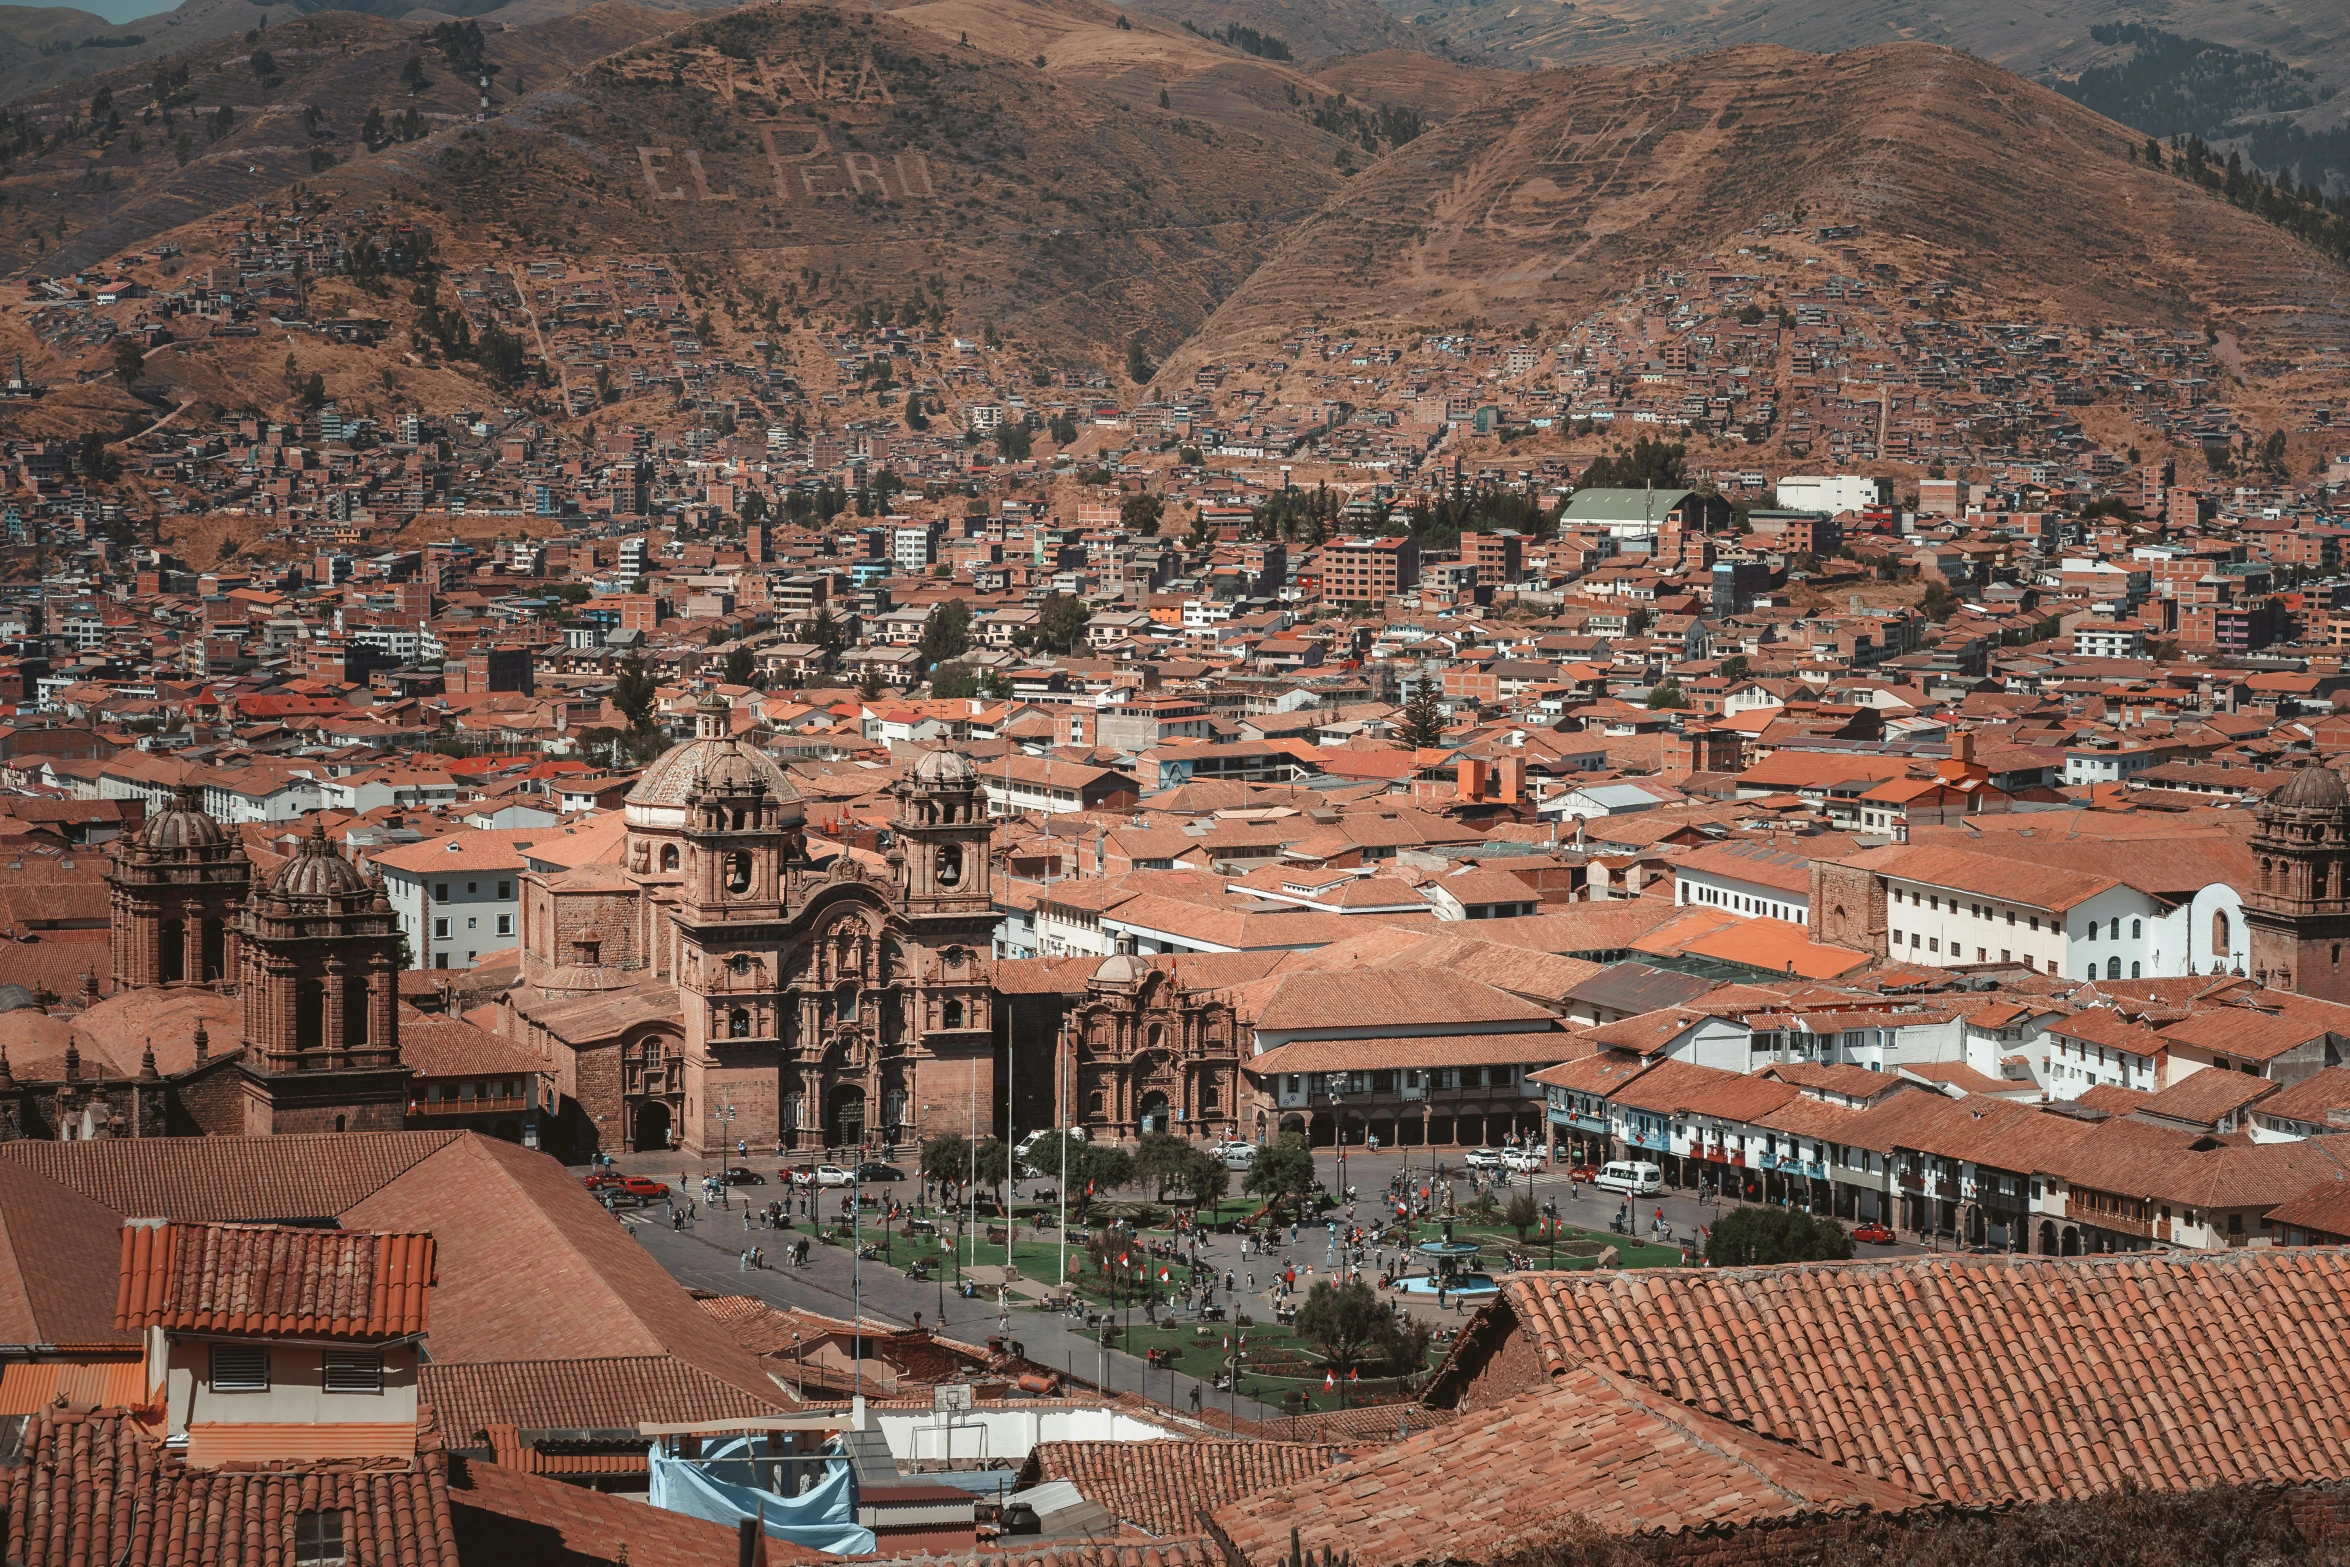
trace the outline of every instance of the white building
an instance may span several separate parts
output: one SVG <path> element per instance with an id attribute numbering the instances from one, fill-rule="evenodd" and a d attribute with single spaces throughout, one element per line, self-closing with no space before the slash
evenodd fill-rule
<path id="1" fill-rule="evenodd" d="M 1815 476 L 1789 475 L 1779 479 L 1775 492 L 1777 504 L 1782 509 L 1816 512 L 1830 517 L 1890 503 L 1890 481 L 1858 475 Z"/>
<path id="2" fill-rule="evenodd" d="M 2073 627 L 2073 651 L 2076 656 L 2090 658 L 2141 658 L 2147 653 L 2144 627 L 2089 620 Z"/>
<path id="3" fill-rule="evenodd" d="M 518 888 L 526 863 L 519 844 L 503 832 L 464 832 L 394 848 L 370 857 L 382 871 L 386 894 L 407 938 L 411 960 L 420 969 L 470 968 L 487 956 L 517 945 L 520 910 Z"/>

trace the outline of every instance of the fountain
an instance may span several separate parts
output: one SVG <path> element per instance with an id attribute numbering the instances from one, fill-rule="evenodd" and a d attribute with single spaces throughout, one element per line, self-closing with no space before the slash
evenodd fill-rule
<path id="1" fill-rule="evenodd" d="M 1441 1292 L 1448 1297 L 1473 1297 L 1497 1294 L 1500 1286 L 1490 1275 L 1476 1269 L 1475 1262 L 1480 1249 L 1476 1243 L 1454 1239 L 1455 1214 L 1450 1186 L 1444 1192 L 1439 1218 L 1443 1238 L 1420 1242 L 1414 1249 L 1428 1260 L 1429 1275 L 1403 1279 L 1397 1287 L 1406 1294 L 1435 1296 Z"/>

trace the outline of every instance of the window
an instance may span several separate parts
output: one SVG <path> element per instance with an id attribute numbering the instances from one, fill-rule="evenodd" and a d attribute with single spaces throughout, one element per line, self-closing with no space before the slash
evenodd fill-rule
<path id="1" fill-rule="evenodd" d="M 359 1351 L 329 1350 L 324 1355 L 324 1391 L 331 1393 L 381 1393 L 384 1387 L 383 1360 L 380 1353 Z"/>
<path id="2" fill-rule="evenodd" d="M 2211 926 L 2211 950 L 2215 956 L 2224 957 L 2230 954 L 2232 947 L 2231 921 L 2225 910 L 2215 910 L 2212 915 Z"/>
<path id="3" fill-rule="evenodd" d="M 449 965 L 449 954 L 444 952 L 434 954 L 434 968 L 439 969 L 447 969 Z"/>
<path id="4" fill-rule="evenodd" d="M 298 1512 L 295 1520 L 294 1567 L 340 1567 L 348 1561 L 345 1544 L 345 1513 L 340 1508 Z"/>
<path id="5" fill-rule="evenodd" d="M 509 881 L 500 881 L 497 885 L 497 897 L 502 901 L 511 900 L 513 895 L 512 888 L 513 884 Z"/>
<path id="6" fill-rule="evenodd" d="M 750 1037 L 751 1029 L 751 1016 L 749 1010 L 742 1008 L 734 1008 L 729 1015 L 729 1037 L 741 1039 Z"/>
<path id="7" fill-rule="evenodd" d="M 433 925 L 433 934 L 436 939 L 447 939 L 450 934 L 450 921 L 447 917 L 434 918 Z"/>
<path id="8" fill-rule="evenodd" d="M 679 867 L 679 850 L 675 844 L 663 845 L 660 857 L 660 868 L 664 871 L 676 871 Z"/>
<path id="9" fill-rule="evenodd" d="M 469 896 L 476 894 L 478 890 L 478 883 L 468 882 L 468 892 Z"/>
<path id="10" fill-rule="evenodd" d="M 266 1391 L 270 1387 L 268 1351 L 260 1345 L 216 1344 L 210 1350 L 211 1384 L 214 1392 Z"/>
<path id="11" fill-rule="evenodd" d="M 942 1004 L 942 1026 L 947 1029 L 961 1029 L 964 1025 L 964 1006 L 960 1000 L 950 998 Z"/>
<path id="12" fill-rule="evenodd" d="M 2131 922 L 2131 936 L 2133 940 L 2142 939 L 2143 932 L 2142 927 L 2142 920 L 2134 919 Z"/>
<path id="13" fill-rule="evenodd" d="M 497 934 L 503 936 L 510 936 L 514 933 L 513 928 L 513 915 L 502 914 L 496 917 L 497 929 Z"/>
<path id="14" fill-rule="evenodd" d="M 728 891 L 739 894 L 748 891 L 751 885 L 753 870 L 752 856 L 747 852 L 738 851 L 728 856 L 726 887 Z"/>
<path id="15" fill-rule="evenodd" d="M 842 1022 L 854 1022 L 858 1015 L 858 993 L 855 984 L 845 982 L 836 987 L 834 995 L 836 1019 Z"/>
<path id="16" fill-rule="evenodd" d="M 450 898 L 449 884 L 442 883 L 435 886 L 434 901 L 442 903 L 448 902 Z"/>
<path id="17" fill-rule="evenodd" d="M 2107 979 L 2118 979 L 2120 975 L 2120 958 L 2109 958 L 2107 962 L 2106 975 Z"/>

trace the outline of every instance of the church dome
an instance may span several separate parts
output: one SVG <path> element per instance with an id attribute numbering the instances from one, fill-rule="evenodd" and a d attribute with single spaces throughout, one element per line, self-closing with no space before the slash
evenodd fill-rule
<path id="1" fill-rule="evenodd" d="M 974 766 L 966 756 L 952 749 L 941 748 L 923 752 L 907 770 L 906 776 L 909 782 L 920 786 L 951 789 L 970 789 L 976 785 L 977 775 Z"/>
<path id="2" fill-rule="evenodd" d="M 625 798 L 625 804 L 634 807 L 683 807 L 698 780 L 705 780 L 705 787 L 746 790 L 751 779 L 764 783 L 769 793 L 788 805 L 801 799 L 781 765 L 744 742 L 731 738 L 699 738 L 676 745 L 649 765 Z"/>
<path id="3" fill-rule="evenodd" d="M 2266 801 L 2271 807 L 2313 813 L 2340 814 L 2350 809 L 2350 788 L 2346 788 L 2340 775 L 2321 763 L 2311 763 L 2300 768 Z"/>
<path id="4" fill-rule="evenodd" d="M 340 898 L 372 891 L 362 873 L 332 847 L 325 838 L 323 823 L 318 824 L 269 884 L 271 895 L 289 898 Z"/>
<path id="5" fill-rule="evenodd" d="M 1095 987 L 1110 988 L 1122 988 L 1136 986 L 1149 973 L 1150 965 L 1133 952 L 1121 950 L 1106 958 L 1095 970 L 1091 982 Z"/>
<path id="6" fill-rule="evenodd" d="M 183 787 L 174 793 L 170 803 L 142 824 L 136 840 L 140 847 L 150 850 L 169 852 L 217 847 L 227 841 L 224 828 L 199 808 L 197 791 L 191 787 Z"/>

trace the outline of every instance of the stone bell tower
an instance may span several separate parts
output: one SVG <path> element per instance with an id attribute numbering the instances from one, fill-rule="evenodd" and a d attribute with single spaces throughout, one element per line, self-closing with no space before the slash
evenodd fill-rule
<path id="1" fill-rule="evenodd" d="M 396 992 L 400 931 L 387 897 L 327 842 L 321 822 L 248 903 L 240 931 L 247 1134 L 401 1129 L 405 1121 L 409 1077 L 398 1052 Z"/>
<path id="2" fill-rule="evenodd" d="M 2252 976 L 2265 984 L 2329 1000 L 2350 1002 L 2350 970 L 2344 966 L 2344 945 L 2350 942 L 2350 792 L 2339 775 L 2319 762 L 2304 766 L 2255 809 L 2256 827 L 2249 846 L 2255 861 L 2255 882 L 2243 897 Z"/>
<path id="3" fill-rule="evenodd" d="M 237 922 L 250 885 L 250 865 L 240 845 L 200 808 L 198 791 L 184 786 L 163 810 L 148 818 L 135 835 L 117 841 L 106 880 L 110 890 L 112 977 L 115 991 L 185 984 L 228 986 L 238 975 Z"/>

